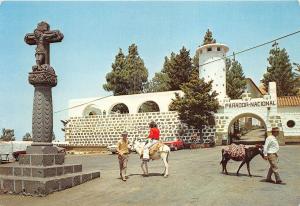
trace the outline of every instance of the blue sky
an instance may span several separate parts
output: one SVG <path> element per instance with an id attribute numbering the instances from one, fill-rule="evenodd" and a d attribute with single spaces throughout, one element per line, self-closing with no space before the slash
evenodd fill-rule
<path id="1" fill-rule="evenodd" d="M 154 72 L 159 72 L 163 66 L 164 57 L 170 55 L 171 51 L 178 52 L 182 46 L 188 48 L 193 56 L 197 47 L 201 44 L 206 30 L 210 28 L 218 42 L 226 44 L 230 47 L 229 53 L 247 48 L 295 31 L 300 30 L 300 7 L 297 1 L 287 2 L 3 2 L 0 7 L 0 128 L 15 128 L 15 135 L 19 140 L 27 132 L 31 132 L 31 120 L 33 93 L 33 88 L 28 82 L 28 74 L 35 63 L 35 47 L 25 44 L 24 39 L 25 34 L 33 31 L 36 27 L 37 23 L 43 20 L 48 22 L 52 29 L 59 29 L 65 36 L 63 42 L 51 44 L 51 64 L 55 69 L 58 76 L 58 84 L 53 90 L 53 96 L 54 112 L 68 107 L 68 100 L 74 98 L 105 96 L 110 94 L 102 89 L 102 85 L 105 81 L 105 76 L 111 69 L 111 65 L 117 52 L 120 47 L 126 52 L 128 47 L 131 43 L 137 43 L 141 58 L 142 57 L 152 79 Z M 246 76 L 252 78 L 257 84 L 266 70 L 268 53 L 272 45 L 269 45 L 235 57 L 242 65 Z M 300 62 L 300 34 L 279 41 L 279 46 L 286 48 L 292 62 Z M 63 134 L 60 130 L 61 126 L 59 119 L 67 119 L 67 112 L 54 113 L 54 131 L 58 139 L 63 140 Z"/>

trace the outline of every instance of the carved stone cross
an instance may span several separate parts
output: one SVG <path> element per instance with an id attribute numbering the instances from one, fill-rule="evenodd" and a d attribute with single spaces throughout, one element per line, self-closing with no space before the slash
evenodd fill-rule
<path id="1" fill-rule="evenodd" d="M 33 33 L 27 33 L 24 39 L 27 44 L 32 45 L 37 45 L 36 48 L 35 59 L 36 57 L 36 65 L 33 70 L 41 70 L 41 65 L 46 64 L 50 65 L 50 43 L 61 42 L 64 36 L 63 35 L 59 30 L 50 30 L 50 27 L 48 23 L 41 21 L 37 26 Z"/>
<path id="2" fill-rule="evenodd" d="M 54 70 L 50 64 L 50 43 L 58 42 L 62 41 L 64 36 L 60 31 L 56 30 L 51 31 L 48 23 L 44 22 L 40 22 L 37 26 L 33 33 L 26 34 L 24 39 L 27 44 L 32 45 L 36 45 L 36 50 L 35 55 L 36 61 L 36 65 L 32 67 L 33 71 L 29 73 L 29 83 L 35 87 L 34 94 L 33 110 L 32 119 L 32 133 L 33 141 L 32 146 L 27 148 L 27 153 L 30 154 L 37 153 L 41 154 L 48 153 L 56 153 L 58 150 L 52 147 L 53 125 L 53 117 L 52 94 L 51 88 L 57 86 L 57 77 Z"/>

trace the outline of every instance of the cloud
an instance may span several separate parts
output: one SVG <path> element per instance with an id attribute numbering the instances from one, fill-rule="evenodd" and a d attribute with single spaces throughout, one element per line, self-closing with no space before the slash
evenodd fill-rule
<path id="1" fill-rule="evenodd" d="M 4 0 L 0 0 L 0 7 L 1 5 L 2 4 Z"/>

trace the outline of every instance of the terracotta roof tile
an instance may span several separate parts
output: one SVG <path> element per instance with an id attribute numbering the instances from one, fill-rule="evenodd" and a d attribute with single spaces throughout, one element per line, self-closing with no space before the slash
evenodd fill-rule
<path id="1" fill-rule="evenodd" d="M 264 86 L 262 85 L 261 84 L 258 88 L 263 95 L 266 95 L 267 93 L 267 92 Z"/>
<path id="2" fill-rule="evenodd" d="M 277 98 L 277 102 L 278 106 L 300 106 L 300 96 L 282 96 L 284 97 L 279 97 Z"/>

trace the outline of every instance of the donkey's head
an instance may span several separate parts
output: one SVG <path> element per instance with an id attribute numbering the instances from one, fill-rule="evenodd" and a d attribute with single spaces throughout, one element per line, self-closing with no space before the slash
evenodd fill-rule
<path id="1" fill-rule="evenodd" d="M 143 148 L 145 144 L 145 142 L 140 139 L 135 138 L 133 141 L 132 146 L 131 144 L 131 149 L 132 151 L 136 151 L 137 153 L 141 153 Z"/>
<path id="2" fill-rule="evenodd" d="M 256 144 L 255 147 L 256 149 L 257 147 L 258 153 L 259 154 L 260 154 L 262 158 L 264 158 L 263 147 L 264 146 L 260 144 Z"/>

